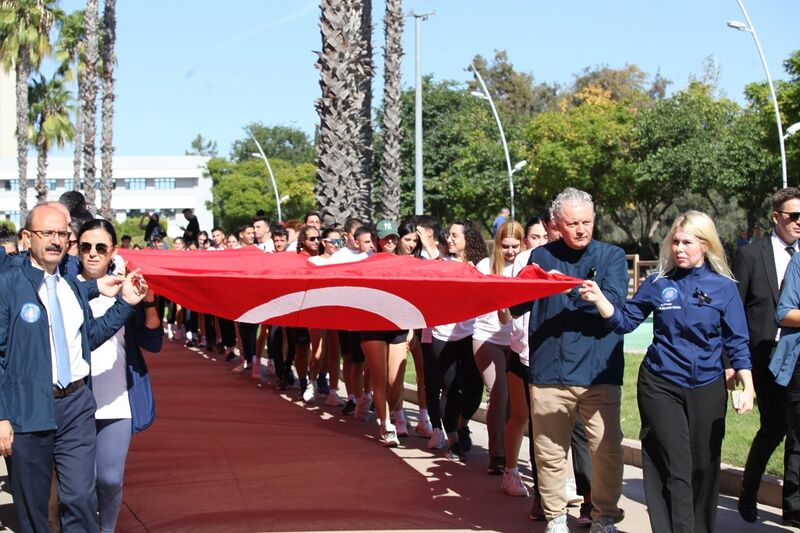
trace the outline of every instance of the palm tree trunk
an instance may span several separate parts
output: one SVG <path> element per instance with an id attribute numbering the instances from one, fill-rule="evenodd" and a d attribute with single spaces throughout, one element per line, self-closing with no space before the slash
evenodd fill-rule
<path id="1" fill-rule="evenodd" d="M 28 185 L 27 176 L 27 159 L 29 134 L 28 107 L 28 79 L 30 75 L 30 59 L 26 50 L 21 46 L 19 60 L 16 64 L 16 115 L 17 159 L 19 183 L 19 201 L 20 223 L 21 228 L 25 223 L 28 211 L 27 196 Z"/>
<path id="2" fill-rule="evenodd" d="M 99 51 L 98 44 L 98 0 L 87 0 L 84 23 L 86 38 L 85 98 L 80 102 L 83 109 L 84 131 L 83 151 L 84 159 L 83 163 L 85 176 L 84 185 L 84 193 L 88 207 L 93 213 L 96 205 L 95 176 L 96 171 L 95 162 L 96 118 L 97 82 L 97 67 Z"/>
<path id="3" fill-rule="evenodd" d="M 75 110 L 75 136 L 73 140 L 74 145 L 73 168 L 73 190 L 79 191 L 81 187 L 82 169 L 82 155 L 83 115 L 81 103 L 85 97 L 84 92 L 84 80 L 82 75 L 76 76 L 78 87 L 78 104 Z"/>
<path id="4" fill-rule="evenodd" d="M 360 6 L 359 48 L 359 63 L 356 67 L 354 74 L 357 80 L 357 89 L 359 94 L 360 106 L 355 116 L 358 132 L 357 154 L 359 159 L 358 194 L 358 213 L 362 220 L 371 222 L 373 214 L 373 203 L 372 199 L 373 183 L 373 137 L 372 114 L 372 82 L 374 71 L 372 56 L 373 52 L 372 41 L 372 0 L 362 0 Z"/>
<path id="5" fill-rule="evenodd" d="M 401 135 L 401 81 L 402 35 L 404 23 L 402 10 L 402 0 L 386 0 L 384 24 L 385 35 L 384 62 L 383 135 L 383 158 L 381 168 L 382 180 L 381 211 L 384 218 L 398 222 L 400 215 L 400 205 L 401 193 L 400 189 L 401 169 L 400 151 Z"/>
<path id="6" fill-rule="evenodd" d="M 115 97 L 113 72 L 116 59 L 114 50 L 116 34 L 115 0 L 105 0 L 104 15 L 102 58 L 103 70 L 102 126 L 102 163 L 101 186 L 101 215 L 111 221 L 113 214 L 111 205 L 113 186 L 113 123 L 114 101 Z"/>
<path id="7" fill-rule="evenodd" d="M 39 203 L 47 201 L 47 196 L 48 190 L 46 182 L 47 162 L 47 146 L 44 142 L 37 144 L 37 178 L 36 185 L 37 203 Z"/>

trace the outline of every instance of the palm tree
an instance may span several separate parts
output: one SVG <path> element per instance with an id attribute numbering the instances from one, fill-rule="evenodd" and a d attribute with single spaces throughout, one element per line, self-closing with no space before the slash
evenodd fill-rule
<path id="1" fill-rule="evenodd" d="M 103 22 L 102 46 L 101 48 L 103 91 L 102 102 L 102 127 L 101 148 L 102 158 L 101 181 L 101 207 L 100 212 L 103 217 L 111 219 L 112 215 L 111 204 L 113 185 L 112 165 L 113 161 L 113 118 L 115 94 L 113 73 L 116 60 L 115 53 L 116 27 L 115 0 L 105 0 Z"/>
<path id="2" fill-rule="evenodd" d="M 402 8 L 402 0 L 386 0 L 384 23 L 385 38 L 384 59 L 383 135 L 383 157 L 381 172 L 383 178 L 381 211 L 384 218 L 397 221 L 400 216 L 400 195 L 401 163 L 400 154 L 401 132 L 401 60 L 403 53 L 401 41 L 404 23 Z"/>
<path id="3" fill-rule="evenodd" d="M 353 197 L 357 192 L 353 182 L 354 173 L 358 160 L 354 153 L 353 142 L 355 132 L 349 119 L 353 109 L 360 109 L 355 105 L 355 89 L 351 72 L 359 19 L 353 17 L 355 0 L 321 0 L 320 28 L 322 40 L 322 50 L 317 53 L 318 58 L 316 66 L 320 71 L 320 84 L 322 95 L 315 103 L 320 120 L 318 135 L 318 155 L 315 194 L 318 200 L 325 224 L 340 223 L 353 214 Z"/>
<path id="4" fill-rule="evenodd" d="M 86 59 L 84 84 L 85 90 L 80 102 L 82 110 L 83 142 L 84 193 L 88 207 L 93 210 L 96 204 L 95 177 L 96 110 L 97 88 L 97 72 L 99 57 L 98 16 L 98 0 L 87 0 L 84 18 L 84 27 L 86 43 Z"/>
<path id="5" fill-rule="evenodd" d="M 373 137 L 372 114 L 372 81 L 374 73 L 372 56 L 373 52 L 372 43 L 372 0 L 361 0 L 360 5 L 356 4 L 356 10 L 360 11 L 360 20 L 357 45 L 358 45 L 357 61 L 352 72 L 356 79 L 357 100 L 360 105 L 353 115 L 354 125 L 358 133 L 356 150 L 359 160 L 357 181 L 358 189 L 356 209 L 359 217 L 365 221 L 371 221 L 373 213 L 372 197 L 373 183 Z"/>
<path id="6" fill-rule="evenodd" d="M 29 86 L 29 119 L 30 123 L 29 132 L 30 143 L 37 148 L 38 157 L 36 189 L 37 193 L 37 202 L 46 201 L 48 189 L 46 183 L 47 156 L 50 148 L 54 143 L 61 148 L 74 137 L 75 130 L 70 120 L 70 113 L 72 109 L 70 102 L 72 98 L 71 93 L 65 86 L 63 77 L 56 73 L 51 80 L 46 80 L 42 74 L 32 80 Z"/>
<path id="7" fill-rule="evenodd" d="M 23 224 L 28 212 L 27 199 L 27 157 L 29 128 L 28 123 L 28 82 L 32 69 L 37 69 L 42 59 L 51 52 L 49 32 L 55 22 L 64 16 L 57 6 L 57 0 L 0 0 L 0 59 L 4 68 L 10 70 L 13 64 L 16 76 L 16 118 L 17 160 L 19 177 L 20 219 Z"/>
<path id="8" fill-rule="evenodd" d="M 85 97 L 86 82 L 85 77 L 85 51 L 84 10 L 78 10 L 65 17 L 59 29 L 59 35 L 56 45 L 56 57 L 60 63 L 59 71 L 67 79 L 74 65 L 75 71 L 74 77 L 77 82 L 78 101 L 82 102 Z M 82 136 L 83 126 L 81 105 L 76 105 L 75 110 L 75 135 L 73 141 L 74 150 L 73 161 L 73 190 L 79 190 L 81 181 L 82 153 Z"/>

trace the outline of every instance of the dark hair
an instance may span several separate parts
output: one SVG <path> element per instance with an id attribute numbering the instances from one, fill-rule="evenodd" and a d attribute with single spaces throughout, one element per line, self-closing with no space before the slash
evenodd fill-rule
<path id="1" fill-rule="evenodd" d="M 398 251 L 399 249 L 399 242 L 406 234 L 416 233 L 416 226 L 412 220 L 403 221 L 398 227 L 399 240 L 398 241 Z M 418 258 L 421 256 L 422 248 L 422 244 L 421 239 L 417 238 L 417 243 L 411 255 Z"/>
<path id="2" fill-rule="evenodd" d="M 265 216 L 261 216 L 257 215 L 252 218 L 251 223 L 253 225 L 257 222 L 261 221 L 265 223 L 268 227 L 270 226 L 270 222 L 269 221 Z"/>
<path id="3" fill-rule="evenodd" d="M 277 236 L 281 237 L 288 238 L 288 231 L 284 228 L 280 226 L 276 226 L 271 229 L 272 238 L 276 237 Z"/>
<path id="4" fill-rule="evenodd" d="M 225 231 L 220 226 L 216 226 L 212 228 L 212 233 L 216 231 L 218 231 L 224 234 L 225 234 Z"/>
<path id="5" fill-rule="evenodd" d="M 240 234 L 246 230 L 248 228 L 252 228 L 253 226 L 254 225 L 247 223 L 249 224 L 244 224 L 239 227 L 238 229 L 238 233 Z"/>
<path id="6" fill-rule="evenodd" d="M 345 221 L 344 227 L 344 232 L 349 234 L 354 232 L 357 228 L 364 225 L 360 219 L 356 218 L 350 218 Z"/>
<path id="7" fill-rule="evenodd" d="M 5 225 L 0 225 L 0 245 L 7 243 L 12 243 L 17 244 L 18 240 L 16 231 Z"/>
<path id="8" fill-rule="evenodd" d="M 424 228 L 433 230 L 434 234 L 438 234 L 439 232 L 440 226 L 436 219 L 429 215 L 423 214 L 412 216 L 411 222 L 416 226 L 422 227 Z"/>
<path id="9" fill-rule="evenodd" d="M 331 226 L 324 228 L 321 233 L 321 238 L 327 238 L 331 233 L 336 232 L 341 234 L 343 232 L 336 226 Z"/>
<path id="10" fill-rule="evenodd" d="M 361 236 L 368 233 L 370 234 L 372 233 L 372 229 L 368 226 L 366 225 L 362 225 L 356 229 L 352 237 L 356 240 Z"/>
<path id="11" fill-rule="evenodd" d="M 307 225 L 307 221 L 310 216 L 317 216 L 317 217 L 320 221 L 322 220 L 322 216 L 320 212 L 315 210 L 314 210 L 307 212 L 304 216 L 303 220 Z"/>
<path id="12" fill-rule="evenodd" d="M 488 256 L 488 250 L 485 242 L 476 226 L 470 219 L 458 218 L 453 223 L 453 224 L 462 226 L 465 239 L 465 252 L 466 260 L 474 265 Z"/>
<path id="13" fill-rule="evenodd" d="M 775 192 L 772 197 L 772 211 L 780 211 L 783 206 L 783 204 L 789 200 L 796 199 L 800 199 L 800 189 L 793 187 L 786 187 Z"/>
<path id="14" fill-rule="evenodd" d="M 179 236 L 178 236 L 173 239 L 173 246 L 174 244 L 174 243 L 179 241 L 186 245 L 186 241 L 183 237 Z"/>
<path id="15" fill-rule="evenodd" d="M 132 237 L 129 235 L 122 235 L 121 240 L 122 241 L 128 240 L 132 240 Z"/>
<path id="16" fill-rule="evenodd" d="M 77 235 L 80 229 L 87 223 L 95 218 L 89 211 L 85 210 L 81 210 L 71 215 L 72 219 L 70 225 L 70 229 Z"/>
<path id="17" fill-rule="evenodd" d="M 117 246 L 117 236 L 113 224 L 102 218 L 92 218 L 81 225 L 76 233 L 78 241 L 85 232 L 97 229 L 101 229 L 108 233 L 111 238 L 112 245 Z"/>
<path id="18" fill-rule="evenodd" d="M 530 228 L 538 224 L 544 225 L 545 229 L 547 224 L 543 216 L 531 216 L 527 221 L 524 228 L 524 236 L 527 236 Z"/>
<path id="19" fill-rule="evenodd" d="M 68 210 L 71 216 L 72 216 L 79 211 L 87 210 L 87 206 L 85 198 L 81 192 L 72 190 L 64 192 L 59 198 L 58 202 L 65 206 Z"/>
<path id="20" fill-rule="evenodd" d="M 203 230 L 199 232 L 198 237 L 202 235 L 206 237 L 207 240 L 209 237 L 209 235 L 207 231 Z M 124 236 L 123 237 L 124 239 Z"/>
<path id="21" fill-rule="evenodd" d="M 182 211 L 183 214 L 190 213 L 190 214 L 192 213 L 192 209 L 190 208 L 184 208 Z"/>

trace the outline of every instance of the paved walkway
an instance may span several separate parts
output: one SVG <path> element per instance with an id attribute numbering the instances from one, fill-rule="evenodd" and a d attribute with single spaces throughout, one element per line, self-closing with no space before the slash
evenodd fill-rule
<path id="1" fill-rule="evenodd" d="M 288 531 L 450 531 L 469 530 L 542 533 L 546 525 L 527 519 L 529 499 L 507 497 L 499 488 L 499 478 L 485 475 L 486 451 L 485 427 L 472 423 L 475 447 L 464 464 L 450 462 L 424 448 L 427 440 L 409 436 L 397 450 L 384 449 L 376 440 L 377 428 L 374 421 L 359 422 L 323 405 L 303 405 L 247 376 L 232 376 L 228 365 L 199 351 L 188 351 L 176 343 L 168 343 L 162 353 L 149 359 L 158 405 L 158 417 L 154 426 L 134 438 L 127 465 L 124 499 L 118 532 L 222 531 L 227 532 Z M 640 469 L 626 467 L 622 505 L 627 514 L 619 530 L 634 533 L 650 532 L 643 495 Z M 778 509 L 761 508 L 763 523 L 746 525 L 738 516 L 733 498 L 720 497 L 718 530 L 727 533 L 780 530 Z M 7 494 L 0 494 L 0 520 L 14 531 L 13 507 Z M 409 419 L 416 419 L 415 407 L 408 404 Z"/>

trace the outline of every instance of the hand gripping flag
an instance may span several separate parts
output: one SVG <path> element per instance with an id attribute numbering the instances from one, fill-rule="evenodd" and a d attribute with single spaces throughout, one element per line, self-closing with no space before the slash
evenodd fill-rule
<path id="1" fill-rule="evenodd" d="M 153 291 L 189 309 L 247 323 L 265 323 L 287 326 L 351 330 L 415 329 L 456 322 L 499 309 L 559 293 L 580 284 L 582 280 L 559 274 L 547 274 L 534 264 L 525 268 L 517 278 L 481 274 L 472 266 L 459 262 L 422 260 L 407 256 L 376 254 L 360 262 L 315 266 L 297 253 L 264 253 L 254 246 L 240 249 L 214 252 L 191 251 L 121 250 L 129 268 L 140 268 Z"/>

